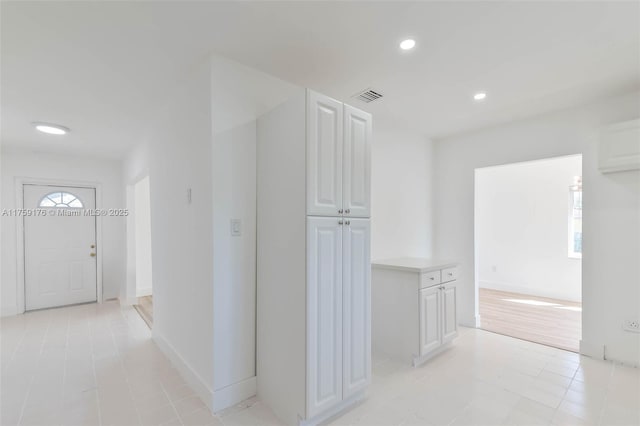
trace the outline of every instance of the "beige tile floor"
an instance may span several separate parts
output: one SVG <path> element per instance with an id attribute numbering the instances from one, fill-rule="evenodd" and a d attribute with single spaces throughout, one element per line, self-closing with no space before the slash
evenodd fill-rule
<path id="1" fill-rule="evenodd" d="M 278 421 L 267 407 L 254 398 L 213 417 L 185 383 L 153 342 L 148 327 L 132 308 L 121 309 L 115 301 L 100 305 L 86 305 L 31 313 L 3 319 L 0 328 L 1 349 L 0 425 L 15 425 L 277 425 Z M 331 425 L 590 425 L 640 425 L 640 373 L 637 369 L 582 357 L 572 353 L 479 330 L 463 329 L 453 348 L 421 367 L 412 369 L 380 356 L 374 357 L 374 378 L 367 399 L 349 412 L 332 421 Z"/>

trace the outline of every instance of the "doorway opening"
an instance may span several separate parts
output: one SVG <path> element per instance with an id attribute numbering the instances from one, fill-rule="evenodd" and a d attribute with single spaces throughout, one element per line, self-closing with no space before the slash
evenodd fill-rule
<path id="1" fill-rule="evenodd" d="M 475 253 L 476 285 L 478 296 L 479 327 L 486 330 L 578 353 L 582 330 L 582 283 L 581 268 L 582 244 L 582 155 L 561 157 L 475 169 Z"/>
<path id="2" fill-rule="evenodd" d="M 147 176 L 136 183 L 133 188 L 133 222 L 135 245 L 135 295 L 137 302 L 134 306 L 146 323 L 151 328 L 153 324 L 153 302 L 152 295 L 153 291 L 152 278 L 152 260 L 151 227 L 150 184 L 149 177 Z"/>

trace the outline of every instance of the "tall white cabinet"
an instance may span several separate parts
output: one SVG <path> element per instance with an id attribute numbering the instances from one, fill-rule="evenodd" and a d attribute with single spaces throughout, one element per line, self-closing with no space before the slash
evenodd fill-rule
<path id="1" fill-rule="evenodd" d="M 258 250 L 257 293 L 258 297 L 257 346 L 258 395 L 288 424 L 316 424 L 345 409 L 362 397 L 371 379 L 370 186 L 372 120 L 369 114 L 312 91 L 301 93 L 258 119 Z"/>

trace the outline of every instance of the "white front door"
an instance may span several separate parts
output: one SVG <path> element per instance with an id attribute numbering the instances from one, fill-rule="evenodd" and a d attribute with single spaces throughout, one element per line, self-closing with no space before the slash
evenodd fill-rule
<path id="1" fill-rule="evenodd" d="M 24 221 L 25 277 L 25 309 L 30 310 L 97 301 L 96 226 L 96 216 L 86 215 L 84 210 L 95 210 L 96 204 L 95 189 L 91 188 L 37 185 L 24 185 L 23 199 L 25 212 Z"/>

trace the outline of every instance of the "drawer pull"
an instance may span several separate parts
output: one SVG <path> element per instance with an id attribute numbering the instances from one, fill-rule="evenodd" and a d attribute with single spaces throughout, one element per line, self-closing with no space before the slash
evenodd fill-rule
<path id="1" fill-rule="evenodd" d="M 453 273 L 449 272 L 448 275 L 449 276 L 453 276 Z"/>
<path id="2" fill-rule="evenodd" d="M 436 279 L 434 277 L 430 277 L 430 280 L 434 281 L 432 280 Z"/>

